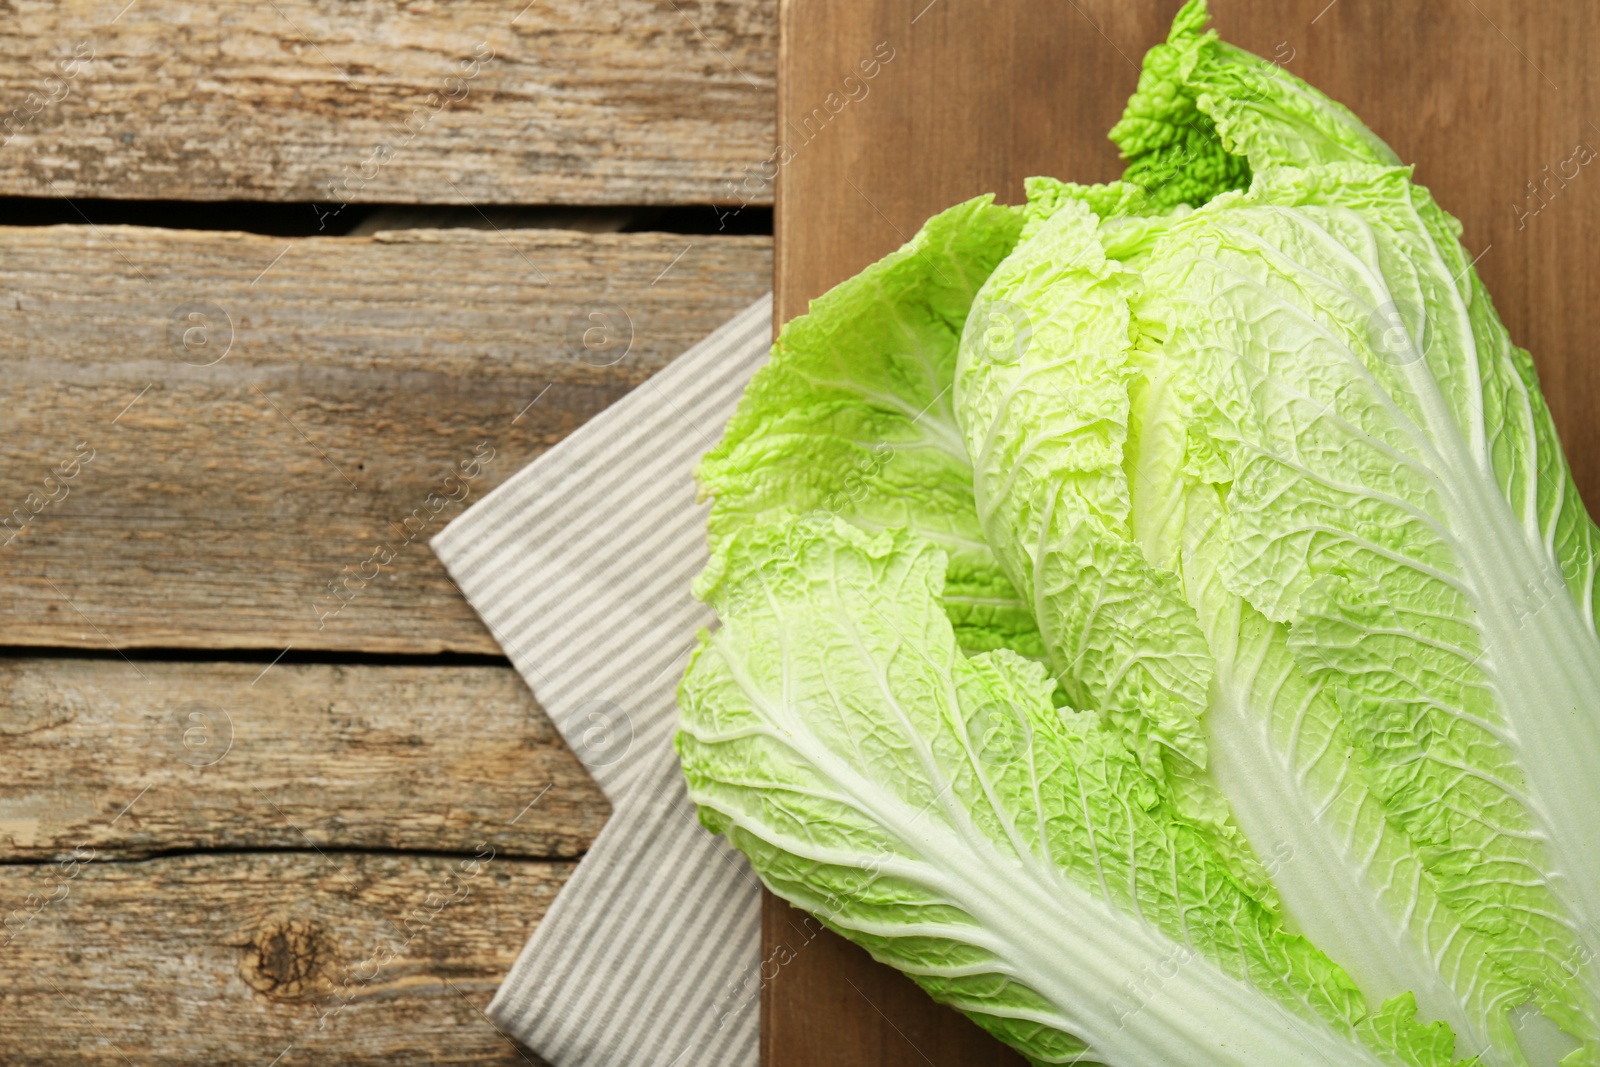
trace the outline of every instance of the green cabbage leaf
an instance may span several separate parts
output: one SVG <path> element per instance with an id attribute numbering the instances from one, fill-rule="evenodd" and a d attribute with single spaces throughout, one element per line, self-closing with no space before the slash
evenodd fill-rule
<path id="1" fill-rule="evenodd" d="M 1006 649 L 966 656 L 940 603 L 947 563 L 942 552 L 910 531 L 865 533 L 839 518 L 772 514 L 733 533 L 702 580 L 702 593 L 725 617 L 717 633 L 704 636 L 680 689 L 678 751 L 703 823 L 742 850 L 769 887 L 903 972 L 1039 1063 L 1081 1063 L 1088 1049 L 1107 1063 L 1213 1065 L 1449 1065 L 1449 1031 L 1417 1026 L 1405 998 L 1371 1020 L 1349 979 L 1308 942 L 1289 933 L 1235 882 L 1202 837 L 1186 830 L 1163 786 L 1095 715 L 1056 709 L 1047 669 Z"/>
<path id="2" fill-rule="evenodd" d="M 708 529 L 713 549 L 733 531 L 772 509 L 838 515 L 865 529 L 911 529 L 946 551 L 950 568 L 944 601 L 964 647 L 975 650 L 1009 647 L 1038 657 L 1044 654 L 1030 610 L 1021 602 L 983 537 L 974 506 L 972 468 L 956 425 L 952 387 L 957 349 L 973 298 L 994 267 L 1016 245 L 1024 214 L 982 196 L 931 218 L 907 245 L 824 295 L 781 332 L 769 362 L 752 379 L 722 438 L 703 459 L 697 473 L 701 495 L 713 500 Z"/>

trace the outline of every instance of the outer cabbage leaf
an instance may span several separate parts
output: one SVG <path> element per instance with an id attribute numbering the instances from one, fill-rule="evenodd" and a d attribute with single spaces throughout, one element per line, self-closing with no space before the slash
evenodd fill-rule
<path id="1" fill-rule="evenodd" d="M 911 529 L 944 550 L 950 561 L 945 602 L 963 646 L 974 651 L 1006 646 L 1036 657 L 1043 652 L 1031 614 L 997 564 L 980 531 L 973 496 L 971 466 L 953 416 L 952 382 L 957 346 L 973 297 L 994 266 L 1012 249 L 1024 221 L 1022 212 L 982 196 L 937 215 L 904 247 L 814 301 L 809 312 L 784 326 L 768 364 L 753 378 L 721 441 L 705 456 L 697 472 L 702 495 L 714 498 L 708 526 L 713 548 L 738 528 L 774 508 L 839 515 L 864 529 Z"/>
<path id="2" fill-rule="evenodd" d="M 1110 249 L 1138 264 L 1187 213 L 1154 218 L 1096 217 L 1112 201 L 1106 196 L 1072 198 L 1073 187 L 1040 183 L 1049 217 L 995 272 L 976 304 L 975 317 L 1006 308 L 1030 322 L 1033 343 L 1017 360 L 994 360 L 978 343 L 967 344 L 958 370 L 958 405 L 975 459 L 980 507 L 997 554 L 1035 603 L 1045 641 L 1070 696 L 1110 712 L 1113 721 L 1152 719 L 1144 728 L 1160 737 L 1174 708 L 1199 740 L 1161 765 L 1178 794 L 1216 800 L 1223 813 L 1202 820 L 1248 885 L 1269 880 L 1288 918 L 1353 974 L 1372 1003 L 1415 991 L 1428 1017 L 1460 1032 L 1463 1052 L 1487 1051 L 1492 1063 L 1521 1063 L 1507 1010 L 1530 998 L 1523 987 L 1483 961 L 1487 946 L 1440 900 L 1412 842 L 1390 819 L 1367 782 L 1335 702 L 1300 672 L 1285 630 L 1246 605 L 1217 578 L 1219 504 L 1216 489 L 1191 481 L 1190 407 L 1173 370 L 1153 351 L 1135 312 L 1143 300 L 1139 277 L 1104 253 Z M 1129 669 L 1143 657 L 1165 668 L 1174 649 L 1183 651 L 1182 670 Z M 1083 527 L 1094 529 L 1097 554 L 1085 556 Z M 1254 850 L 1238 841 L 1231 815 Z"/>
<path id="3" fill-rule="evenodd" d="M 1143 307 L 1163 359 L 1191 386 L 1203 477 L 1224 487 L 1227 555 L 1217 564 L 1226 587 L 1267 618 L 1289 626 L 1288 644 L 1302 671 L 1336 701 L 1391 817 L 1410 834 L 1443 899 L 1469 928 L 1489 939 L 1494 964 L 1538 991 L 1543 1013 L 1588 1044 L 1565 1062 L 1597 1064 L 1600 982 L 1600 649 L 1591 612 L 1596 534 L 1578 499 L 1525 354 L 1512 347 L 1445 215 L 1402 169 L 1346 165 L 1260 171 L 1249 196 L 1227 195 L 1175 222 L 1144 263 Z"/>
<path id="4" fill-rule="evenodd" d="M 1525 1063 L 1512 1012 L 1532 999 L 1532 991 L 1492 964 L 1493 946 L 1446 903 L 1422 861 L 1423 850 L 1398 823 L 1375 790 L 1333 694 L 1296 664 L 1287 628 L 1266 618 L 1225 587 L 1227 541 L 1220 497 L 1213 486 L 1195 486 L 1185 492 L 1183 555 L 1179 566 L 1187 593 L 1200 614 L 1216 663 L 1213 697 L 1206 719 L 1211 777 L 1228 799 L 1233 817 L 1267 863 L 1287 920 L 1348 971 L 1369 999 L 1386 999 L 1403 994 L 1421 1002 L 1423 1018 L 1439 1021 L 1460 1038 L 1459 1049 L 1479 1054 L 1488 1065 Z M 1534 1062 L 1553 1064 L 1557 1056 L 1549 1055 Z"/>
<path id="5" fill-rule="evenodd" d="M 1309 943 L 1288 933 L 1231 879 L 1223 862 L 1178 816 L 1167 792 L 1093 716 L 1054 709 L 1046 669 L 1004 650 L 966 658 L 940 605 L 944 554 L 911 533 L 866 534 L 840 520 L 788 521 L 779 517 L 738 530 L 726 541 L 701 586 L 723 618 L 720 630 L 704 637 L 680 689 L 679 753 L 703 822 L 744 851 L 768 887 L 911 976 L 937 999 L 958 1007 L 1038 1063 L 1080 1062 L 1086 1054 L 1115 1067 L 1405 1064 L 1446 1067 L 1451 1056 L 1396 1004 L 1368 1017 L 1350 981 Z"/>

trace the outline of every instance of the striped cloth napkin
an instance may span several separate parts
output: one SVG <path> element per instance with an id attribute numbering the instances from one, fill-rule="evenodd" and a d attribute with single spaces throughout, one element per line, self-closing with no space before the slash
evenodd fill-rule
<path id="1" fill-rule="evenodd" d="M 717 437 L 770 346 L 771 295 L 758 301 L 463 513 L 431 542 L 434 550 L 612 804 L 614 813 L 527 944 L 487 1010 L 497 1025 L 558 1067 L 757 1067 L 759 1027 L 760 885 L 742 857 L 698 825 L 669 742 L 676 723 L 675 690 L 699 629 L 712 623 L 712 613 L 690 596 L 690 583 L 706 561 L 705 506 L 695 504 L 692 468 Z"/>

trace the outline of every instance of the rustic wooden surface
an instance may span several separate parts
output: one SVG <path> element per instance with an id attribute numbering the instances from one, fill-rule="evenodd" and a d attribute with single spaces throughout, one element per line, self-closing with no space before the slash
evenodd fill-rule
<path id="1" fill-rule="evenodd" d="M 598 788 L 560 738 L 518 675 L 507 666 L 437 667 L 129 660 L 109 657 L 0 659 L 0 742 L 5 754 L 5 783 L 0 795 L 0 862 L 43 861 L 79 846 L 93 847 L 102 858 L 137 859 L 175 850 L 340 848 L 379 851 L 450 851 L 491 839 L 503 855 L 568 859 L 582 854 L 610 812 Z"/>
<path id="2" fill-rule="evenodd" d="M 0 229 L 0 365 L 4 371 L 0 474 L 12 527 L 0 533 L 0 597 L 8 606 L 0 671 L 0 921 L 0 1037 L 28 1063 L 263 1063 L 317 1063 L 522 1063 L 529 1059 L 479 1013 L 609 808 L 505 662 L 371 660 L 370 653 L 499 652 L 424 543 L 453 516 L 768 288 L 770 238 L 533 230 L 389 231 L 370 237 L 292 239 L 127 227 Z M 270 975 L 361 963 L 388 944 L 404 948 L 374 981 L 353 983 L 339 972 L 285 994 Z M 450 869 L 485 844 L 497 850 L 494 874 L 432 919 Z M 96 856 L 59 901 L 55 859 L 82 848 Z M 369 582 L 358 573 L 379 544 L 395 555 Z M 352 1002 L 328 1028 L 316 1024 L 349 993 Z M 305 655 L 368 657 L 349 662 L 296 663 Z M 596 310 L 609 333 L 582 343 Z"/>
<path id="3" fill-rule="evenodd" d="M 463 508 L 769 289 L 770 238 L 523 230 L 392 231 L 361 238 L 284 238 L 126 227 L 0 229 L 0 355 L 6 374 L 0 517 L 26 507 L 0 541 L 0 598 L 8 605 L 4 644 L 98 648 L 139 646 L 498 654 L 499 648 L 425 544 Z M 43 481 L 83 443 L 94 455 L 54 490 Z M 31 518 L 28 494 L 61 494 Z M 395 554 L 381 570 L 365 563 L 384 544 Z M 461 480 L 459 467 L 487 455 L 475 479 Z M 210 333 L 195 333 L 185 317 L 208 315 Z M 434 492 L 447 500 L 436 512 L 426 502 Z"/>
<path id="4" fill-rule="evenodd" d="M 23 1064 L 538 1064 L 491 1025 L 481 1011 L 610 809 L 425 544 L 463 509 L 770 287 L 770 238 L 607 232 L 640 214 L 603 205 L 665 205 L 690 229 L 749 224 L 743 206 L 771 204 L 775 1 L 452 2 L 17 0 L 0 7 L 0 199 L 0 220 L 73 224 L 0 230 L 0 740 L 0 1061 Z M 205 230 L 223 217 L 323 236 L 278 238 Z M 192 229 L 94 225 L 107 216 Z M 285 201 L 274 210 L 184 201 Z"/>
<path id="5" fill-rule="evenodd" d="M 599 5 L 573 0 L 469 0 L 396 4 L 385 0 L 224 0 L 210 4 L 186 0 L 14 0 L 0 22 L 0 79 L 12 137 L 0 159 L 0 195 L 319 202 L 326 211 L 361 202 L 590 203 L 771 202 L 771 182 L 747 171 L 771 149 L 775 43 L 774 0 L 627 0 Z"/>
<path id="6" fill-rule="evenodd" d="M 925 0 L 785 0 L 780 10 L 779 139 L 790 148 L 779 174 L 775 222 L 777 321 L 802 312 L 807 301 L 906 240 L 929 214 L 984 191 L 1020 202 L 1023 178 L 1038 172 L 1090 183 L 1120 174 L 1115 149 L 1104 137 L 1133 89 L 1143 52 L 1163 37 L 1179 0 L 1077 0 L 1065 6 Z M 1586 500 L 1600 499 L 1600 425 L 1591 415 L 1600 387 L 1600 365 L 1589 353 L 1600 328 L 1593 248 L 1600 231 L 1600 176 L 1574 159 L 1581 143 L 1592 160 L 1600 149 L 1596 54 L 1600 25 L 1584 3 L 1518 5 L 1509 0 L 1433 0 L 1377 6 L 1342 0 L 1212 0 L 1215 25 L 1228 40 L 1272 58 L 1351 107 L 1417 168 L 1417 175 L 1466 226 L 1465 239 L 1515 339 L 1532 351 Z M 782 903 L 769 898 L 766 911 L 767 958 L 793 958 L 764 989 L 764 1067 L 962 1066 L 1015 1061 L 968 1023 L 932 1005 L 908 983 L 830 934 L 813 938 Z M 858 65 L 884 46 L 895 56 L 863 84 Z M 1564 168 L 1568 178 L 1551 182 L 1538 200 L 1527 187 Z M 816 108 L 838 111 L 819 123 Z"/>
<path id="7" fill-rule="evenodd" d="M 26 1064 L 267 1063 L 292 1045 L 285 1064 L 538 1063 L 495 1030 L 481 1010 L 610 809 L 511 668 L 129 661 L 112 656 L 0 660 L 0 733 L 6 780 L 0 787 L 0 1046 L 27 1050 Z"/>
<path id="8" fill-rule="evenodd" d="M 573 867 L 569 862 L 503 858 L 465 839 L 454 845 L 463 855 L 430 856 L 335 852 L 204 853 L 125 862 L 96 859 L 0 866 L 0 897 L 7 905 L 0 937 L 0 1041 L 6 1061 L 31 1067 L 195 1064 L 290 1065 L 543 1064 L 499 1032 L 481 1011 Z"/>

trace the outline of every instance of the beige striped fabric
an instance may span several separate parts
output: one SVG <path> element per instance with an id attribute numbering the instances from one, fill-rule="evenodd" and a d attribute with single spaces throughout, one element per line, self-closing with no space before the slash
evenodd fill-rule
<path id="1" fill-rule="evenodd" d="M 674 693 L 698 630 L 713 621 L 710 611 L 690 597 L 690 584 L 705 562 L 705 507 L 694 502 L 693 466 L 717 437 L 770 346 L 771 296 L 758 301 L 466 511 L 434 539 L 431 545 L 554 722 L 613 803 L 612 817 L 533 935 L 487 1010 L 496 1024 L 556 1066 L 756 1067 L 758 1056 L 759 884 L 741 856 L 698 826 L 669 743 L 677 719 Z"/>

